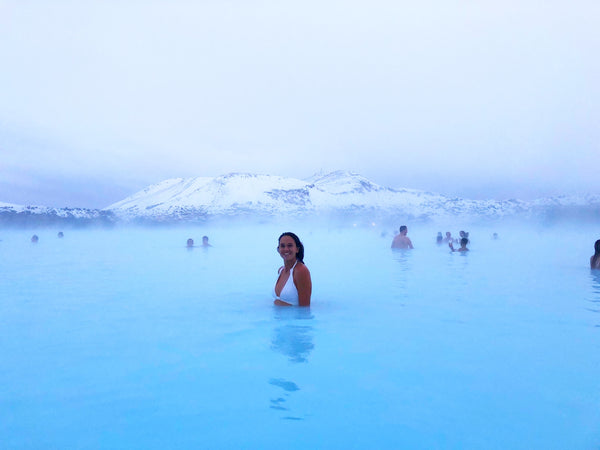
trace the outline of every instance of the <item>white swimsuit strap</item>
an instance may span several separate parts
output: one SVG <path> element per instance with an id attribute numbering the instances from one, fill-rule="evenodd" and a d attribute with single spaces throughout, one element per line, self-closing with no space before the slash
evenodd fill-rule
<path id="1" fill-rule="evenodd" d="M 285 267 L 286 266 L 281 266 L 278 271 L 278 274 L 281 274 Z M 295 267 L 298 261 L 299 260 L 297 260 L 290 270 L 291 274 L 293 271 L 293 270 Z"/>

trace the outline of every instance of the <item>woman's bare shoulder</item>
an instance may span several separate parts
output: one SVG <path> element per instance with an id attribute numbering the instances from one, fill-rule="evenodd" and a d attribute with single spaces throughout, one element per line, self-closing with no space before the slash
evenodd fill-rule
<path id="1" fill-rule="evenodd" d="M 310 272 L 306 265 L 303 263 L 301 264 L 296 265 L 295 272 L 296 272 L 301 275 L 311 274 L 310 273 Z"/>

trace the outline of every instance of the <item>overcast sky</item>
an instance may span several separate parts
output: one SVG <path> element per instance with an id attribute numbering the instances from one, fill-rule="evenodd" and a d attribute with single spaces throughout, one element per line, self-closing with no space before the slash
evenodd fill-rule
<path id="1" fill-rule="evenodd" d="M 385 186 L 415 188 L 471 198 L 530 198 L 565 193 L 600 193 L 600 1 L 594 0 L 553 1 L 329 0 L 294 2 L 278 0 L 71 0 L 0 0 L 0 202 L 57 206 L 104 207 L 154 183 L 173 177 L 216 176 L 231 172 L 248 172 L 305 178 L 318 171 L 351 170 Z"/>

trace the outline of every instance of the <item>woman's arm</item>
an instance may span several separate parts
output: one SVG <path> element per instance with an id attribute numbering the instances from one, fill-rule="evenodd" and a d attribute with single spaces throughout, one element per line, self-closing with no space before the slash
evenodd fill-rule
<path id="1" fill-rule="evenodd" d="M 294 282 L 298 291 L 299 306 L 310 306 L 311 295 L 312 291 L 312 283 L 310 273 L 307 267 L 303 264 L 298 264 L 294 271 Z"/>
<path id="2" fill-rule="evenodd" d="M 275 299 L 274 302 L 275 305 L 282 306 L 294 306 L 289 303 L 286 302 L 279 299 Z"/>

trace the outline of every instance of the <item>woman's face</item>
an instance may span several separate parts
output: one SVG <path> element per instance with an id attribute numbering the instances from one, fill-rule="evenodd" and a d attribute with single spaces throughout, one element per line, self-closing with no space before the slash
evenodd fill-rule
<path id="1" fill-rule="evenodd" d="M 280 255 L 284 261 L 293 261 L 297 258 L 298 248 L 293 238 L 289 236 L 283 236 L 279 241 L 278 251 Z"/>

